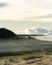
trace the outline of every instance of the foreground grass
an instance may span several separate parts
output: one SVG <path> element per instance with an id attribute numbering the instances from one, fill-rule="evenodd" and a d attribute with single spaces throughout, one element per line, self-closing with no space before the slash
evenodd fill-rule
<path id="1" fill-rule="evenodd" d="M 0 57 L 0 65 L 52 65 L 52 52 L 30 52 L 26 53 L 19 54 L 8 56 L 4 56 Z"/>

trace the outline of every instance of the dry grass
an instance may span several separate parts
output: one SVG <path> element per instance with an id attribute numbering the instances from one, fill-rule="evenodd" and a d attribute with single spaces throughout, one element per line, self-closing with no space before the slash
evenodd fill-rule
<path id="1" fill-rule="evenodd" d="M 0 65 L 52 65 L 52 54 L 48 55 L 47 55 L 43 53 L 32 53 L 30 54 L 19 55 L 13 56 L 1 57 L 0 58 Z"/>

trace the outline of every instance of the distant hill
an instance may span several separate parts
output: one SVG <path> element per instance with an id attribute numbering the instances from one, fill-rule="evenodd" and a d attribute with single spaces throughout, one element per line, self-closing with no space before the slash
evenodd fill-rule
<path id="1" fill-rule="evenodd" d="M 5 28 L 0 28 L 0 38 L 4 39 L 15 38 L 16 36 L 16 34 L 10 30 L 9 30 Z"/>

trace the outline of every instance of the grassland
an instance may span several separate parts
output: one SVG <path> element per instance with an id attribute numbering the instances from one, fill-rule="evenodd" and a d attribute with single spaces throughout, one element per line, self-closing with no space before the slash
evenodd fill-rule
<path id="1" fill-rule="evenodd" d="M 52 52 L 47 51 L 44 51 L 40 52 L 25 52 L 27 53 L 24 52 L 20 54 L 9 55 L 7 56 L 8 55 L 4 56 L 1 57 L 0 55 L 0 65 L 52 65 Z"/>
<path id="2" fill-rule="evenodd" d="M 0 65 L 52 65 L 52 41 L 42 41 L 35 39 L 20 39 L 18 40 L 0 40 Z M 8 52 L 7 54 L 4 52 Z M 2 50 L 3 53 L 1 53 Z M 12 52 L 10 53 L 8 51 Z M 13 52 L 16 51 L 18 52 Z M 24 53 L 24 51 L 25 51 L 25 52 Z M 27 51 L 27 52 L 26 53 L 26 51 Z"/>

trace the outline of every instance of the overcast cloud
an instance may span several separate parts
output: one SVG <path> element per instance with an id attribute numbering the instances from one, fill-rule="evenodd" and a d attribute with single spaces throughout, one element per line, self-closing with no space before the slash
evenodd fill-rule
<path id="1" fill-rule="evenodd" d="M 52 18 L 52 15 L 51 14 L 52 14 L 52 0 L 0 0 L 0 20 L 14 20 L 14 21 L 27 21 L 28 20 L 28 21 L 48 21 L 48 22 L 51 22 L 52 20 L 51 18 Z M 3 9 L 2 7 L 4 7 Z M 47 17 L 46 15 L 48 15 Z M 46 19 L 44 19 L 45 17 Z M 40 17 L 37 17 L 40 16 Z M 9 5 L 8 4 L 9 4 Z M 7 5 L 8 5 L 8 6 Z M 5 7 L 4 6 L 5 6 Z M 2 12 L 2 13 L 1 12 Z M 45 15 L 45 16 L 44 16 Z M 42 16 L 42 17 L 41 16 Z M 42 19 L 43 18 L 43 19 Z M 37 20 L 38 19 L 38 20 Z"/>
<path id="2" fill-rule="evenodd" d="M 8 5 L 7 3 L 0 3 L 0 7 L 4 7 Z"/>

